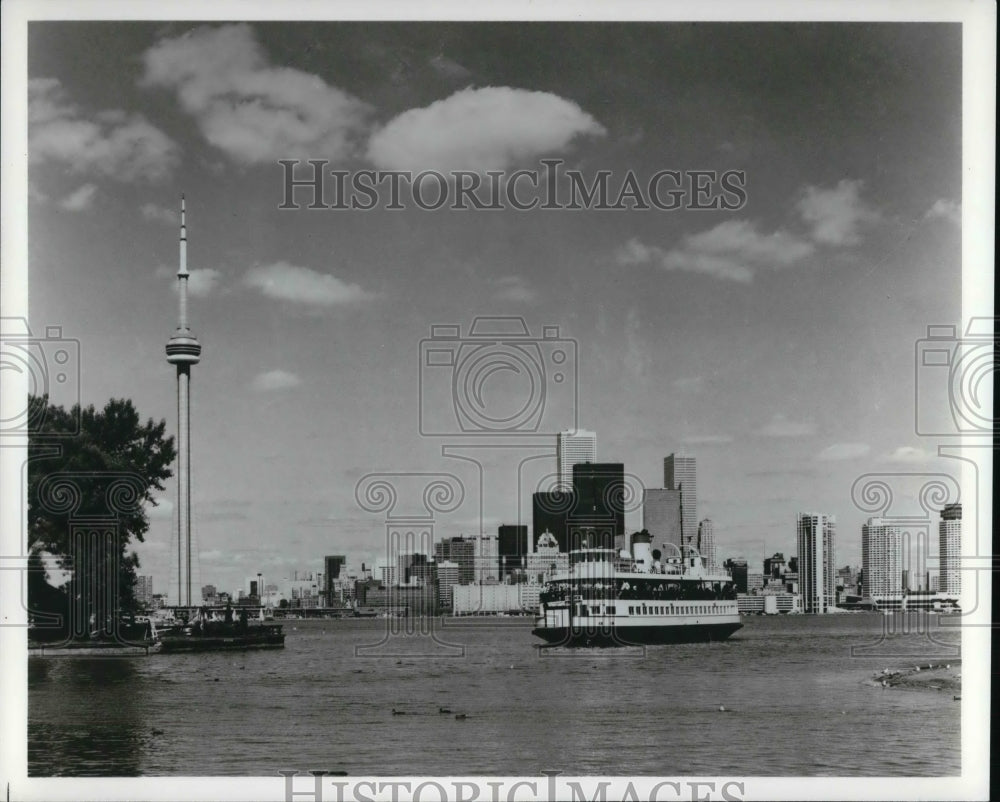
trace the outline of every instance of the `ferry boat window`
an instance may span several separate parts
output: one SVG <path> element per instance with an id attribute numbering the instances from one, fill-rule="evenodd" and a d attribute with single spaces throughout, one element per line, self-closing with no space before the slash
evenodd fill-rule
<path id="1" fill-rule="evenodd" d="M 629 606 L 629 614 L 634 616 L 635 612 L 634 606 Z"/>
<path id="2" fill-rule="evenodd" d="M 590 610 L 592 614 L 597 615 L 601 614 L 600 613 L 600 607 L 598 606 L 591 606 Z"/>

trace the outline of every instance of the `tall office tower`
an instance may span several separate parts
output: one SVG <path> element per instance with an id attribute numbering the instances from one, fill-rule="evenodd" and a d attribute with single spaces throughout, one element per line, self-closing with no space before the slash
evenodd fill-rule
<path id="1" fill-rule="evenodd" d="M 738 593 L 748 593 L 748 565 L 746 559 L 728 559 L 723 564 L 723 568 L 730 573 Z"/>
<path id="2" fill-rule="evenodd" d="M 473 537 L 474 551 L 474 568 L 475 572 L 474 583 L 483 584 L 489 581 L 497 581 L 499 576 L 498 535 L 482 534 Z"/>
<path id="3" fill-rule="evenodd" d="M 537 544 L 539 536 L 548 531 L 554 537 L 560 551 L 568 552 L 567 520 L 576 502 L 575 494 L 571 492 L 555 491 L 557 492 L 535 492 L 532 497 L 532 541 Z"/>
<path id="4" fill-rule="evenodd" d="M 475 545 L 472 539 L 468 539 L 462 536 L 442 540 L 435 544 L 435 561 L 439 563 L 445 561 L 451 561 L 459 565 L 458 584 L 472 584 L 475 579 Z"/>
<path id="5" fill-rule="evenodd" d="M 450 611 L 453 607 L 453 589 L 455 585 L 459 584 L 459 567 L 457 563 L 447 560 L 435 563 L 437 567 L 438 593 L 438 599 L 441 609 Z"/>
<path id="6" fill-rule="evenodd" d="M 777 552 L 772 557 L 764 559 L 764 573 L 766 577 L 774 578 L 778 578 L 786 572 L 786 561 L 782 552 Z"/>
<path id="7" fill-rule="evenodd" d="M 678 547 L 682 544 L 681 523 L 680 490 L 645 488 L 643 496 L 643 527 L 651 534 L 654 547 L 662 549 L 666 558 L 677 555 L 670 548 L 664 549 L 663 545 L 669 543 Z"/>
<path id="8" fill-rule="evenodd" d="M 696 545 L 697 539 L 697 497 L 696 464 L 695 458 L 676 454 L 672 454 L 664 459 L 664 488 L 681 491 L 681 523 L 683 542 L 689 545 Z"/>
<path id="9" fill-rule="evenodd" d="M 835 604 L 835 529 L 836 521 L 835 516 L 819 513 L 799 513 L 797 517 L 797 532 L 799 587 L 802 595 L 804 612 L 822 614 Z"/>
<path id="10" fill-rule="evenodd" d="M 862 596 L 867 599 L 901 593 L 903 589 L 901 569 L 901 545 L 902 533 L 898 526 L 887 524 L 882 518 L 872 517 L 862 527 L 862 565 L 863 573 Z"/>
<path id="11" fill-rule="evenodd" d="M 717 570 L 717 560 L 714 530 L 714 525 L 711 519 L 705 518 L 699 524 L 699 530 L 697 547 L 701 555 L 704 559 L 704 563 L 707 571 L 712 572 Z"/>
<path id="12" fill-rule="evenodd" d="M 962 505 L 957 503 L 945 506 L 941 513 L 941 520 L 939 524 L 939 580 L 938 584 L 939 592 L 957 596 L 961 594 L 961 578 L 959 564 L 959 558 L 961 546 L 961 531 Z"/>
<path id="13" fill-rule="evenodd" d="M 152 607 L 153 601 L 153 577 L 150 575 L 140 575 L 136 577 L 135 594 L 136 601 L 148 608 Z"/>
<path id="14" fill-rule="evenodd" d="M 582 429 L 575 431 L 565 431 L 558 433 L 556 451 L 558 479 L 555 489 L 570 492 L 573 488 L 573 466 L 579 463 L 596 462 L 596 433 Z"/>
<path id="15" fill-rule="evenodd" d="M 335 587 L 335 583 L 339 580 L 341 572 L 346 563 L 346 555 L 328 555 L 324 557 L 324 581 L 323 590 L 326 596 L 327 604 L 336 597 Z"/>
<path id="16" fill-rule="evenodd" d="M 500 573 L 499 578 L 503 579 L 507 575 L 524 567 L 525 556 L 528 552 L 528 533 L 526 525 L 500 525 L 498 529 L 498 554 L 500 566 Z"/>
<path id="17" fill-rule="evenodd" d="M 567 521 L 569 550 L 589 544 L 589 547 L 614 548 L 615 536 L 625 533 L 624 514 L 625 493 L 624 468 L 623 463 L 578 463 L 573 466 L 573 489 L 576 502 Z"/>
<path id="18" fill-rule="evenodd" d="M 178 272 L 179 322 L 175 333 L 168 341 L 165 348 L 168 363 L 176 366 L 178 418 L 178 437 L 176 471 L 178 486 L 177 504 L 178 516 L 178 550 L 177 554 L 178 606 L 191 606 L 197 603 L 192 596 L 192 565 L 191 500 L 190 397 L 190 382 L 191 368 L 200 361 L 201 345 L 188 325 L 187 317 L 189 272 L 187 266 L 185 203 L 183 194 L 181 200 L 181 211 Z"/>

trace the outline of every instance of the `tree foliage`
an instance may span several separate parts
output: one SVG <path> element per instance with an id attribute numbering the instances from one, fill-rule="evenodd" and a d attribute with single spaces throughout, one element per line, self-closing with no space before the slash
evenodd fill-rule
<path id="1" fill-rule="evenodd" d="M 117 576 L 119 608 L 132 609 L 138 556 L 127 548 L 133 539 L 142 542 L 149 527 L 146 504 L 155 504 L 155 491 L 163 491 L 176 455 L 173 438 L 165 436 L 166 422 L 142 421 L 130 399 L 112 399 L 99 411 L 93 406 L 68 409 L 50 405 L 46 396 L 30 397 L 28 456 L 28 543 L 33 556 L 45 551 L 59 558 L 60 566 L 72 573 L 71 592 L 76 602 L 92 608 L 92 599 L 106 593 L 104 576 Z M 115 552 L 90 556 L 89 570 L 81 571 L 73 563 L 72 523 L 84 519 L 113 519 L 119 536 Z M 36 582 L 29 584 L 29 606 L 34 610 L 45 610 L 45 597 L 51 599 Z M 31 586 L 36 590 L 36 599 L 31 599 Z"/>

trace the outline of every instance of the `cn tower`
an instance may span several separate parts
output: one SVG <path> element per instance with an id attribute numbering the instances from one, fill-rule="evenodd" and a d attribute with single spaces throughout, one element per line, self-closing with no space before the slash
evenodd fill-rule
<path id="1" fill-rule="evenodd" d="M 178 530 L 178 606 L 192 606 L 191 520 L 190 425 L 190 379 L 191 367 L 200 361 L 201 346 L 187 324 L 187 300 L 188 282 L 185 201 L 182 194 L 179 251 L 178 287 L 179 295 L 179 323 L 177 329 L 166 345 L 167 362 L 176 366 L 177 375 L 178 429 Z"/>

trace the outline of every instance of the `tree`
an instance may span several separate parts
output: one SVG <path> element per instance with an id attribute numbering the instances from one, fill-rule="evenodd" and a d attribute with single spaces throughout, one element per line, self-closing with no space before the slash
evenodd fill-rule
<path id="1" fill-rule="evenodd" d="M 44 551 L 57 557 L 60 567 L 70 573 L 69 600 L 86 619 L 95 613 L 95 623 L 105 627 L 111 614 L 135 609 L 134 587 L 139 560 L 136 553 L 127 549 L 133 538 L 141 543 L 149 527 L 145 504 L 155 504 L 154 491 L 164 491 L 164 481 L 172 475 L 170 466 L 176 455 L 173 438 L 164 436 L 166 422 L 142 421 L 130 399 L 111 399 L 100 412 L 93 407 L 67 409 L 49 405 L 47 396 L 29 397 L 28 480 L 28 539 L 30 552 L 36 559 Z M 113 520 L 119 537 L 112 546 L 110 540 L 87 540 L 87 551 L 83 555 L 71 535 L 73 522 L 84 519 Z M 43 613 L 55 597 L 36 582 L 29 583 L 29 608 Z M 108 588 L 108 577 L 114 577 L 117 588 Z M 117 611 L 108 608 L 105 600 L 111 598 Z"/>

